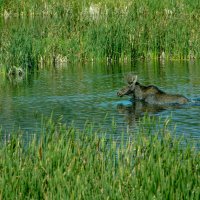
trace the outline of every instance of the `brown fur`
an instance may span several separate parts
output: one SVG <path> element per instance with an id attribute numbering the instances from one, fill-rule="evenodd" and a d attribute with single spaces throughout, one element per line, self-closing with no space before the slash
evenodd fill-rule
<path id="1" fill-rule="evenodd" d="M 127 79 L 128 85 L 120 90 L 119 90 L 117 94 L 121 97 L 125 95 L 130 95 L 136 100 L 140 100 L 150 104 L 184 104 L 188 102 L 189 100 L 185 97 L 183 95 L 175 94 L 168 94 L 164 92 L 157 87 L 153 85 L 145 86 L 141 85 L 138 81 L 137 83 L 137 76 L 129 75 Z"/>

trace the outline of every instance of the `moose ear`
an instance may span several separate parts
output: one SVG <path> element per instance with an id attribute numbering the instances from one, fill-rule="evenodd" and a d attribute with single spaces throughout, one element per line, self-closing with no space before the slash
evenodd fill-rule
<path id="1" fill-rule="evenodd" d="M 137 81 L 137 75 L 135 75 L 129 74 L 127 77 L 127 81 L 129 85 L 135 85 L 135 84 Z"/>
<path id="2" fill-rule="evenodd" d="M 136 84 L 137 80 L 137 75 L 133 76 L 133 83 Z"/>

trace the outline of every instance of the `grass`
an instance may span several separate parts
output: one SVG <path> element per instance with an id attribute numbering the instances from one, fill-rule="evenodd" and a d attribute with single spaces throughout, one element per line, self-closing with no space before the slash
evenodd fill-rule
<path id="1" fill-rule="evenodd" d="M 82 131 L 50 119 L 45 122 L 40 138 L 34 138 L 26 143 L 21 132 L 14 134 L 7 140 L 2 139 L 0 143 L 0 199 L 119 199 L 199 199 L 200 193 L 199 164 L 199 154 L 188 141 L 182 146 L 183 140 L 179 138 L 174 138 L 166 126 L 160 131 L 152 130 L 152 123 L 146 119 L 138 133 L 128 133 L 129 140 L 124 141 L 123 134 L 119 139 L 115 139 L 108 133 L 103 133 L 102 129 L 94 130 L 92 126 L 87 126 Z M 199 12 L 200 4 L 198 0 L 167 1 L 136 0 L 132 1 L 124 0 L 87 0 L 83 1 L 75 0 L 51 0 L 47 1 L 41 0 L 0 0 L 0 73 L 6 80 L 6 73 L 11 66 L 21 67 L 25 69 L 36 69 L 49 66 L 57 66 L 63 62 L 87 62 L 103 60 L 107 62 L 125 62 L 140 59 L 174 59 L 183 60 L 196 59 L 200 58 Z M 116 130 L 114 122 L 111 126 Z"/>
<path id="2" fill-rule="evenodd" d="M 0 56 L 1 62 L 8 66 L 16 65 L 26 68 L 35 68 L 49 65 L 54 66 L 58 65 L 62 62 L 84 62 L 102 60 L 109 62 L 124 62 L 139 59 L 176 59 L 181 60 L 198 59 L 200 56 L 199 14 L 198 9 L 200 5 L 198 0 L 169 1 L 147 0 L 141 1 L 137 0 L 133 1 L 122 0 L 106 0 L 102 1 L 94 0 L 86 0 L 81 2 L 77 0 L 69 0 L 65 1 L 57 0 L 48 1 L 38 0 L 33 1 L 17 0 L 10 0 L 8 1 L 0 1 L 0 13 L 1 17 L 0 26 L 0 45 L 1 43 Z"/>
<path id="3" fill-rule="evenodd" d="M 199 188 L 200 182 L 200 166 L 199 152 L 192 148 L 192 144 L 180 145 L 183 140 L 172 137 L 167 127 L 168 121 L 165 122 L 164 128 L 159 131 L 148 131 L 149 124 L 155 123 L 149 118 L 145 118 L 141 123 L 141 127 L 139 133 L 128 133 L 130 139 L 124 140 L 122 134 L 121 139 L 114 139 L 107 133 L 103 133 L 103 130 L 94 130 L 92 125 L 86 125 L 84 130 L 79 130 L 72 127 L 68 127 L 59 121 L 55 122 L 51 119 L 44 122 L 40 139 L 33 138 L 28 144 L 23 143 L 23 134 L 19 133 L 17 137 L 13 135 L 6 141 L 1 140 L 0 158 L 0 198 L 3 199 L 199 199 L 200 192 Z"/>

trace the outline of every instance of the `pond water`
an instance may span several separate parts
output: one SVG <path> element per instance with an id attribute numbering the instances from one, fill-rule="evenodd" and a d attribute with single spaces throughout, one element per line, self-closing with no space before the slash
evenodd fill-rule
<path id="1" fill-rule="evenodd" d="M 40 70 L 34 74 L 30 74 L 21 82 L 16 83 L 5 79 L 0 79 L 0 123 L 2 128 L 2 132 L 7 134 L 16 129 L 20 128 L 28 134 L 39 133 L 41 122 L 41 115 L 50 116 L 52 112 L 55 119 L 62 116 L 62 121 L 68 124 L 72 123 L 79 128 L 83 128 L 87 120 L 101 125 L 101 126 L 109 129 L 114 119 L 117 126 L 117 130 L 115 134 L 119 136 L 128 129 L 134 130 L 138 125 L 138 121 L 146 112 L 150 115 L 154 116 L 158 119 L 160 116 L 164 119 L 169 116 L 172 116 L 171 127 L 176 126 L 176 130 L 177 134 L 200 140 L 200 134 L 200 63 L 186 62 L 167 62 L 162 64 L 157 62 L 145 63 L 138 62 L 133 65 L 129 64 L 121 65 L 92 64 L 78 65 L 64 65 L 57 68 Z M 146 107 L 141 104 L 135 104 L 130 101 L 130 97 L 126 96 L 121 98 L 116 95 L 117 91 L 125 85 L 123 77 L 131 72 L 139 76 L 139 82 L 145 85 L 152 84 L 167 92 L 182 94 L 192 100 L 189 104 L 179 107 L 173 106 L 165 108 L 158 108 Z"/>

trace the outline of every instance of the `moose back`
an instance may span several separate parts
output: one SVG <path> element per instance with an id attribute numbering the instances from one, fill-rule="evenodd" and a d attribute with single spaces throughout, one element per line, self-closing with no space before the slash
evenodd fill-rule
<path id="1" fill-rule="evenodd" d="M 137 75 L 133 75 L 129 74 L 126 79 L 128 85 L 119 90 L 117 93 L 118 96 L 121 97 L 125 95 L 131 95 L 134 100 L 138 100 L 143 101 L 150 104 L 185 104 L 189 102 L 189 100 L 185 97 L 183 95 L 177 94 L 168 94 L 161 90 L 157 87 L 153 85 L 145 86 L 137 82 Z"/>

